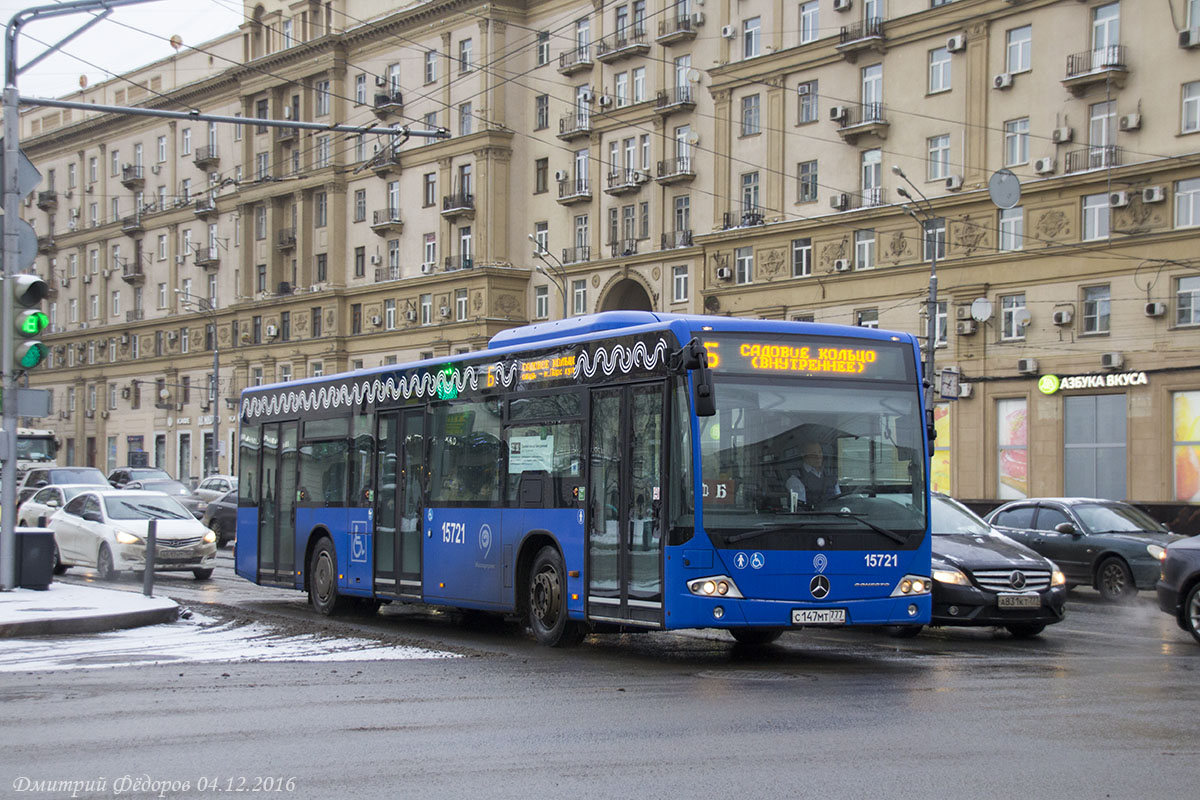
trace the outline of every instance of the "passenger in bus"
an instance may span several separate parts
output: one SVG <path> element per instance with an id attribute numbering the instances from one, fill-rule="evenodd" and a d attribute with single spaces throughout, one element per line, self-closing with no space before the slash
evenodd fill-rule
<path id="1" fill-rule="evenodd" d="M 825 463 L 824 453 L 821 443 L 815 440 L 807 440 L 801 444 L 801 464 L 785 482 L 790 494 L 790 504 L 793 511 L 798 504 L 815 506 L 841 494 L 841 490 L 837 480 L 835 469 Z"/>

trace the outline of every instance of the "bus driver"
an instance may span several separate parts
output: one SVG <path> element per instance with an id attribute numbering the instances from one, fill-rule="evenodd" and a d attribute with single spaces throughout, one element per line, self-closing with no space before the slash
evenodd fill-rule
<path id="1" fill-rule="evenodd" d="M 841 494 L 834 469 L 825 469 L 823 449 L 819 441 L 809 440 L 801 445 L 801 465 L 787 480 L 786 484 L 790 494 L 792 511 L 798 504 L 817 505 Z"/>

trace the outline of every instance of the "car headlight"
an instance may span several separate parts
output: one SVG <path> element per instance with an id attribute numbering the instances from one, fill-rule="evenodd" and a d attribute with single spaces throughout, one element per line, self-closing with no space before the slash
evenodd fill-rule
<path id="1" fill-rule="evenodd" d="M 201 502 L 196 505 L 196 513 L 203 514 L 207 509 L 207 503 Z"/>
<path id="2" fill-rule="evenodd" d="M 202 540 L 206 543 L 212 543 L 216 541 L 217 537 L 213 531 L 209 530 L 204 535 Z"/>
<path id="3" fill-rule="evenodd" d="M 116 531 L 114 539 L 120 544 L 124 544 L 129 545 L 142 543 L 142 539 L 136 535 L 123 531 Z"/>
<path id="4" fill-rule="evenodd" d="M 932 569 L 932 576 L 933 580 L 941 583 L 967 586 L 970 584 L 969 580 L 963 572 L 953 567 L 940 567 Z"/>
<path id="5" fill-rule="evenodd" d="M 930 592 L 932 581 L 926 576 L 914 575 L 906 575 L 901 579 L 896 587 L 891 594 L 892 597 L 903 596 L 909 596 L 921 594 L 926 594 Z"/>
<path id="6" fill-rule="evenodd" d="M 1154 558 L 1161 561 L 1165 559 L 1166 555 L 1166 549 L 1160 545 L 1150 544 L 1146 546 L 1146 548 L 1149 554 Z"/>
<path id="7" fill-rule="evenodd" d="M 1066 584 L 1066 581 L 1064 573 L 1057 569 L 1053 569 L 1051 577 L 1051 586 L 1062 586 Z"/>
<path id="8" fill-rule="evenodd" d="M 739 598 L 743 597 L 730 577 L 722 575 L 710 577 L 694 579 L 687 582 L 688 589 L 694 594 L 706 597 L 718 597 Z"/>

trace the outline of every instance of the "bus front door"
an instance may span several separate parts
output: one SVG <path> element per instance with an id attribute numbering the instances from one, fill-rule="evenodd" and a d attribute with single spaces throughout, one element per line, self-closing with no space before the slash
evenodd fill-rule
<path id="1" fill-rule="evenodd" d="M 269 423 L 263 426 L 259 480 L 259 529 L 258 533 L 259 583 L 294 587 L 297 582 L 297 567 L 295 561 L 295 511 L 298 459 L 298 421 L 279 423 Z"/>
<path id="2" fill-rule="evenodd" d="M 592 390 L 589 496 L 591 509 L 588 574 L 587 611 L 591 620 L 663 625 L 662 580 L 662 482 L 664 445 L 665 383 L 659 382 Z"/>
<path id="3" fill-rule="evenodd" d="M 421 543 L 423 497 L 422 492 L 424 456 L 424 409 L 409 409 L 404 411 L 380 414 L 378 419 L 374 550 L 375 554 L 374 582 L 376 595 L 418 598 L 422 597 Z"/>

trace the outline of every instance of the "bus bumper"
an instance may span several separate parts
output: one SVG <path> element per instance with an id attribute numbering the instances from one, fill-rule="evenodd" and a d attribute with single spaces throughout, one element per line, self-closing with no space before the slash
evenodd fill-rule
<path id="1" fill-rule="evenodd" d="M 789 601 L 699 597 L 690 594 L 678 595 L 666 620 L 667 629 L 697 628 L 770 627 L 827 627 L 930 624 L 933 600 L 929 593 L 900 597 L 888 597 L 825 602 L 820 604 Z M 794 611 L 817 610 L 824 609 L 844 609 L 844 622 L 811 625 L 795 623 Z"/>

